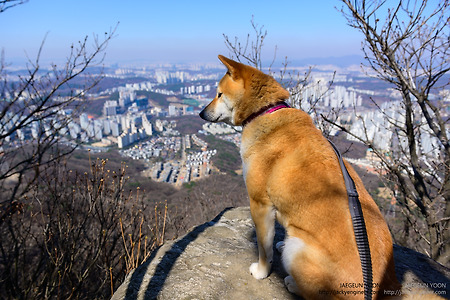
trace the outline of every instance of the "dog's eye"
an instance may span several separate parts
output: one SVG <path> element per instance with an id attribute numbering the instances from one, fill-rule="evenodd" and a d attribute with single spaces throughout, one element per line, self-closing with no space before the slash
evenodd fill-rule
<path id="1" fill-rule="evenodd" d="M 222 95 L 223 94 L 219 92 L 217 97 L 220 98 Z"/>

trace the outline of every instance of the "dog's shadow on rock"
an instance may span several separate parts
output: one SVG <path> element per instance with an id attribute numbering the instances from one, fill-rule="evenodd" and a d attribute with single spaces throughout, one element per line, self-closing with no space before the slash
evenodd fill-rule
<path id="1" fill-rule="evenodd" d="M 182 238 L 172 245 L 171 249 L 167 251 L 159 263 L 147 287 L 145 294 L 145 299 L 157 299 L 158 295 L 161 291 L 168 277 L 170 272 L 174 266 L 177 259 L 186 249 L 188 245 L 197 239 L 200 234 L 210 227 L 214 226 L 230 208 L 224 210 L 211 221 L 203 224 L 196 227 Z M 145 263 L 140 266 L 133 274 L 127 289 L 126 294 L 124 299 L 137 299 L 137 294 L 143 282 L 149 266 L 152 262 L 159 249 L 156 249 Z"/>

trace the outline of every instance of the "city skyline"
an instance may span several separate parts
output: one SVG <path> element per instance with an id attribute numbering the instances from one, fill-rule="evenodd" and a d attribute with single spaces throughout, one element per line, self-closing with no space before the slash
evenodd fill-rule
<path id="1" fill-rule="evenodd" d="M 286 56 L 291 60 L 299 60 L 309 58 L 355 55 L 362 55 L 361 48 L 362 35 L 349 26 L 339 10 L 342 6 L 341 1 L 278 1 L 276 5 L 268 1 L 228 1 L 226 5 L 209 1 L 134 1 L 125 3 L 117 1 L 69 1 L 31 0 L 23 4 L 7 10 L 0 15 L 0 27 L 9 29 L 2 33 L 0 48 L 4 50 L 6 63 L 34 59 L 43 40 L 45 41 L 41 56 L 42 61 L 60 63 L 68 56 L 71 44 L 75 44 L 87 35 L 91 38 L 94 33 L 100 37 L 118 24 L 115 38 L 108 44 L 106 63 L 135 63 L 139 62 L 160 63 L 201 62 L 199 63 L 217 62 L 217 54 L 229 55 L 229 51 L 225 46 L 223 33 L 231 38 L 238 37 L 240 41 L 244 42 L 248 33 L 254 34 L 251 24 L 252 16 L 256 25 L 263 26 L 268 33 L 263 50 L 264 58 L 271 60 L 277 45 L 277 58 L 280 62 Z"/>

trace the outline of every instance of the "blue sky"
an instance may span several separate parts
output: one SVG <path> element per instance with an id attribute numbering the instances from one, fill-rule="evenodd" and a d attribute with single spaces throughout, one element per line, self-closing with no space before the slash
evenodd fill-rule
<path id="1" fill-rule="evenodd" d="M 285 56 L 292 60 L 304 58 L 338 56 L 361 54 L 360 48 L 362 35 L 347 25 L 345 19 L 335 7 L 341 8 L 340 1 L 323 0 L 319 1 L 301 0 L 292 1 L 238 0 L 219 1 L 133 0 L 127 1 L 107 0 L 29 0 L 29 2 L 6 11 L 0 14 L 0 48 L 4 49 L 6 61 L 13 61 L 24 56 L 34 57 L 43 39 L 48 32 L 42 55 L 43 59 L 61 60 L 68 55 L 71 44 L 89 35 L 96 34 L 101 35 L 119 23 L 115 37 L 107 48 L 107 62 L 217 62 L 217 54 L 229 54 L 224 42 L 223 33 L 233 38 L 237 35 L 243 42 L 247 34 L 252 32 L 250 20 L 254 16 L 255 23 L 262 25 L 269 32 L 263 52 L 268 57 L 272 57 L 275 44 L 278 48 L 277 56 L 280 60 Z"/>

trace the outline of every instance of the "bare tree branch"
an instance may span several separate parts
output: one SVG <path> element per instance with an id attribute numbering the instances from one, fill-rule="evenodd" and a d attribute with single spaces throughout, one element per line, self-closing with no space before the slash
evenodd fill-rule
<path id="1" fill-rule="evenodd" d="M 392 187 L 400 191 L 398 197 L 409 223 L 418 237 L 428 245 L 425 252 L 435 259 L 448 262 L 449 244 L 448 218 L 450 214 L 450 146 L 446 119 L 438 107 L 442 107 L 443 99 L 431 99 L 431 94 L 437 94 L 438 88 L 446 87 L 450 82 L 444 76 L 450 72 L 450 60 L 449 17 L 450 5 L 448 0 L 443 0 L 431 8 L 429 1 L 399 1 L 395 7 L 385 9 L 386 1 L 366 0 L 355 1 L 341 0 L 345 7 L 342 11 L 350 26 L 360 31 L 364 37 L 363 48 L 369 68 L 373 70 L 379 78 L 394 85 L 402 97 L 402 111 L 397 107 L 395 112 L 387 113 L 386 108 L 377 107 L 387 125 L 384 130 L 394 130 L 398 143 L 389 151 L 377 149 L 377 145 L 366 137 L 353 134 L 351 130 L 333 122 L 338 128 L 369 146 L 381 160 L 386 171 L 395 181 Z M 433 153 L 426 153 L 422 150 L 426 145 L 421 141 L 425 138 L 433 143 Z M 384 22 L 378 20 L 377 13 L 386 15 Z M 419 222 L 417 218 L 423 218 L 425 222 Z M 396 120 L 395 115 L 402 116 Z"/>
<path id="2" fill-rule="evenodd" d="M 236 36 L 233 43 L 227 35 L 223 34 L 225 40 L 225 44 L 232 53 L 232 58 L 236 59 L 237 61 L 251 65 L 258 69 L 262 70 L 262 49 L 264 45 L 264 42 L 267 36 L 267 30 L 264 30 L 264 26 L 260 26 L 254 22 L 254 16 L 252 16 L 251 22 L 253 33 L 253 38 L 249 33 L 246 39 L 245 44 L 242 44 Z M 276 56 L 276 48 L 275 46 L 274 57 L 271 66 L 275 60 Z"/>
<path id="3" fill-rule="evenodd" d="M 86 93 L 99 83 L 103 76 L 91 76 L 85 73 L 88 67 L 101 65 L 104 57 L 104 52 L 108 43 L 114 36 L 116 28 L 112 28 L 101 40 L 98 36 L 94 36 L 92 50 L 88 49 L 91 41 L 86 37 L 76 45 L 71 47 L 65 66 L 60 69 L 54 64 L 50 70 L 42 70 L 39 63 L 44 44 L 42 43 L 34 62 L 29 59 L 28 66 L 28 75 L 19 77 L 18 84 L 8 87 L 7 82 L 8 74 L 3 63 L 0 70 L 0 78 L 3 83 L 3 95 L 9 95 L 9 99 L 0 103 L 0 162 L 2 166 L 0 173 L 0 187 L 3 191 L 2 194 L 0 216 L 5 212 L 18 195 L 26 193 L 29 187 L 39 175 L 39 168 L 59 158 L 72 152 L 77 145 L 67 139 L 67 128 L 81 107 Z M 85 76 L 87 84 L 83 89 L 74 89 L 69 86 L 73 78 Z M 32 139 L 22 136 L 31 130 Z M 72 109 L 72 115 L 64 112 L 68 108 Z M 12 178 L 16 178 L 16 182 L 11 188 Z M 64 94 L 60 94 L 63 89 L 70 92 Z"/>
<path id="4" fill-rule="evenodd" d="M 14 7 L 25 3 L 29 1 L 27 0 L 0 0 L 0 13 L 2 13 L 7 10 Z"/>

